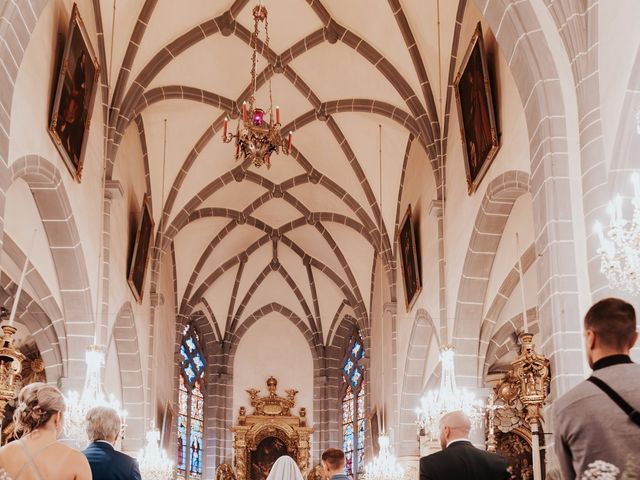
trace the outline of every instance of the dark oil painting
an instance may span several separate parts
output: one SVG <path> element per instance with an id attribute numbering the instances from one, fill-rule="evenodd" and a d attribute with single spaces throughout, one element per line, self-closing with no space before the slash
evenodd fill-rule
<path id="1" fill-rule="evenodd" d="M 493 100 L 484 47 L 481 26 L 478 24 L 455 81 L 455 88 L 465 163 L 466 176 L 469 194 L 473 193 L 477 188 L 489 167 L 499 148 Z"/>
<path id="2" fill-rule="evenodd" d="M 267 477 L 275 461 L 282 456 L 288 455 L 287 447 L 284 441 L 276 437 L 271 436 L 263 439 L 258 445 L 255 451 L 251 452 L 250 459 L 250 480 L 266 480 Z"/>
<path id="3" fill-rule="evenodd" d="M 405 303 L 407 311 L 411 309 L 420 292 L 422 287 L 419 269 L 413 222 L 412 219 L 411 207 L 410 204 L 399 228 L 398 237 L 405 296 Z"/>
<path id="4" fill-rule="evenodd" d="M 128 282 L 131 289 L 137 302 L 141 304 L 143 293 L 144 282 L 151 243 L 153 238 L 153 234 L 154 222 L 151 214 L 149 196 L 145 194 L 142 205 L 139 223 L 129 269 Z"/>
<path id="5" fill-rule="evenodd" d="M 98 84 L 99 66 L 77 7 L 74 5 L 69 26 L 60 68 L 56 78 L 57 82 L 49 127 L 49 132 L 67 167 L 76 181 L 80 181 L 82 172 L 85 150 L 93 105 Z"/>

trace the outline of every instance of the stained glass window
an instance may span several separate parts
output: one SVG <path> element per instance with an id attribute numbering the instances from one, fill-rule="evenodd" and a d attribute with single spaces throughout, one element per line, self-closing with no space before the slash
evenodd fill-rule
<path id="1" fill-rule="evenodd" d="M 365 442 L 367 431 L 367 419 L 365 401 L 364 368 L 362 361 L 365 355 L 363 344 L 358 334 L 355 334 L 351 341 L 343 362 L 342 370 L 343 376 L 342 421 L 343 448 L 346 460 L 345 473 L 355 480 L 362 476 L 364 469 Z"/>
<path id="2" fill-rule="evenodd" d="M 204 393 L 203 395 L 205 362 L 200 346 L 200 337 L 194 326 L 190 325 L 185 328 L 180 348 L 181 360 L 181 373 L 179 377 L 177 438 L 178 446 L 176 469 L 177 469 L 177 480 L 201 480 L 203 471 Z"/>

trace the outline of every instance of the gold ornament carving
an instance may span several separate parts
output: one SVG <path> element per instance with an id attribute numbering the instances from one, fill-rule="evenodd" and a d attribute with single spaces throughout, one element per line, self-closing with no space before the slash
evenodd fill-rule
<path id="1" fill-rule="evenodd" d="M 287 454 L 295 460 L 304 476 L 309 466 L 311 442 L 310 438 L 314 428 L 307 426 L 307 413 L 305 408 L 300 408 L 299 415 L 293 415 L 292 410 L 295 405 L 295 397 L 298 391 L 293 389 L 287 389 L 284 396 L 278 395 L 277 390 L 278 382 L 273 376 L 267 380 L 267 395 L 260 396 L 260 390 L 254 388 L 247 390 L 253 412 L 248 416 L 246 407 L 240 407 L 237 424 L 232 428 L 234 456 L 233 469 L 228 465 L 220 465 L 216 472 L 216 480 L 260 480 L 251 478 L 251 469 L 261 442 L 266 439 L 272 439 L 282 445 L 286 446 Z"/>

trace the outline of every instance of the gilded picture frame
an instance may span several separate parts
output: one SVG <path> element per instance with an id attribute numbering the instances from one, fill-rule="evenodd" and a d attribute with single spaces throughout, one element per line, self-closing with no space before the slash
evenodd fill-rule
<path id="1" fill-rule="evenodd" d="M 397 238 L 400 257 L 405 297 L 405 304 L 407 312 L 411 310 L 421 291 L 422 287 L 418 259 L 415 233 L 414 228 L 411 205 L 409 205 L 398 230 Z"/>
<path id="2" fill-rule="evenodd" d="M 467 185 L 469 195 L 475 192 L 486 174 L 499 149 L 499 143 L 491 84 L 484 45 L 481 24 L 478 23 L 460 67 L 454 82 L 454 86 L 462 143 Z"/>
<path id="3" fill-rule="evenodd" d="M 145 194 L 142 204 L 135 241 L 128 272 L 128 284 L 138 304 L 142 302 L 144 285 L 150 249 L 153 238 L 154 221 L 151 213 L 149 196 Z"/>
<path id="4" fill-rule="evenodd" d="M 48 131 L 65 164 L 75 181 L 80 182 L 83 168 L 87 142 L 93 108 L 99 81 L 100 67 L 78 8 L 77 4 L 74 4 L 69 25 L 60 67 L 56 79 L 55 94 L 52 107 Z"/>

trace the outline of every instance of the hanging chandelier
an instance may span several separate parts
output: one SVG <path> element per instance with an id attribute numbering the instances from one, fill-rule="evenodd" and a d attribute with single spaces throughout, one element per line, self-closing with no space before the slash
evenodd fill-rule
<path id="1" fill-rule="evenodd" d="M 147 445 L 138 453 L 138 460 L 141 476 L 143 480 L 171 480 L 174 474 L 173 467 L 173 463 L 167 456 L 165 450 L 160 448 L 159 444 L 160 434 L 158 429 L 152 427 L 146 434 Z"/>
<path id="2" fill-rule="evenodd" d="M 634 190 L 634 197 L 631 202 L 633 206 L 633 213 L 630 221 L 623 216 L 623 202 L 622 197 L 618 195 L 614 200 L 610 202 L 607 209 L 610 219 L 609 225 L 606 229 L 597 221 L 593 227 L 599 238 L 600 246 L 598 253 L 601 257 L 601 266 L 600 270 L 606 277 L 611 288 L 627 291 L 634 295 L 640 293 L 640 175 L 636 170 L 630 177 Z"/>
<path id="3" fill-rule="evenodd" d="M 66 409 L 64 433 L 66 437 L 74 441 L 77 447 L 84 447 L 88 442 L 85 427 L 85 418 L 88 411 L 92 408 L 98 406 L 114 408 L 122 420 L 121 438 L 123 436 L 126 426 L 126 411 L 122 409 L 119 402 L 111 394 L 107 400 L 101 386 L 101 369 L 104 364 L 104 349 L 97 345 L 90 345 L 85 353 L 86 375 L 82 392 L 70 391 L 66 396 Z"/>
<path id="4" fill-rule="evenodd" d="M 480 426 L 482 419 L 482 402 L 476 398 L 474 393 L 467 389 L 458 389 L 456 385 L 454 361 L 455 354 L 453 346 L 445 345 L 442 349 L 440 355 L 442 370 L 439 390 L 430 390 L 421 400 L 421 406 L 415 410 L 418 418 L 417 422 L 420 430 L 420 435 L 426 435 L 433 440 L 437 439 L 439 435 L 439 420 L 447 413 L 454 411 L 462 411 L 471 419 L 472 429 Z"/>
<path id="5" fill-rule="evenodd" d="M 253 8 L 254 28 L 251 39 L 252 53 L 252 60 L 251 77 L 252 93 L 247 102 L 242 102 L 242 114 L 238 121 L 236 133 L 230 133 L 228 127 L 229 119 L 225 118 L 222 138 L 224 143 L 229 143 L 235 140 L 236 151 L 235 160 L 249 160 L 257 167 L 264 165 L 269 169 L 271 165 L 271 157 L 272 153 L 279 154 L 281 150 L 286 155 L 290 154 L 292 142 L 292 132 L 290 131 L 286 140 L 281 135 L 280 111 L 278 106 L 273 108 L 271 76 L 268 80 L 269 94 L 269 107 L 266 111 L 262 108 L 256 106 L 257 71 L 256 73 L 259 24 L 264 21 L 265 33 L 264 50 L 269 48 L 268 12 L 262 3 Z M 268 120 L 264 117 L 268 116 Z"/>
<path id="6" fill-rule="evenodd" d="M 401 480 L 405 474 L 404 470 L 398 463 L 390 448 L 390 440 L 387 434 L 383 433 L 378 436 L 379 448 L 379 454 L 369 463 L 365 467 L 365 480 Z"/>
<path id="7" fill-rule="evenodd" d="M 404 477 L 405 471 L 397 462 L 397 460 L 391 451 L 390 440 L 385 430 L 386 424 L 386 414 L 383 407 L 381 414 L 382 424 L 381 433 L 378 437 L 379 453 L 364 468 L 365 476 L 365 480 L 400 480 Z M 383 204 L 382 175 L 382 125 L 379 125 L 379 187 L 380 213 L 378 227 L 380 235 L 380 245 L 383 246 L 382 221 Z M 381 333 L 381 356 L 384 360 L 384 347 L 385 343 L 383 326 Z M 380 281 L 380 313 L 384 310 L 383 300 L 382 281 Z M 381 383 L 385 385 L 385 364 L 383 363 L 381 370 Z M 383 406 L 385 402 L 384 389 L 383 391 Z M 382 254 L 380 249 L 380 258 L 382 261 Z"/>

